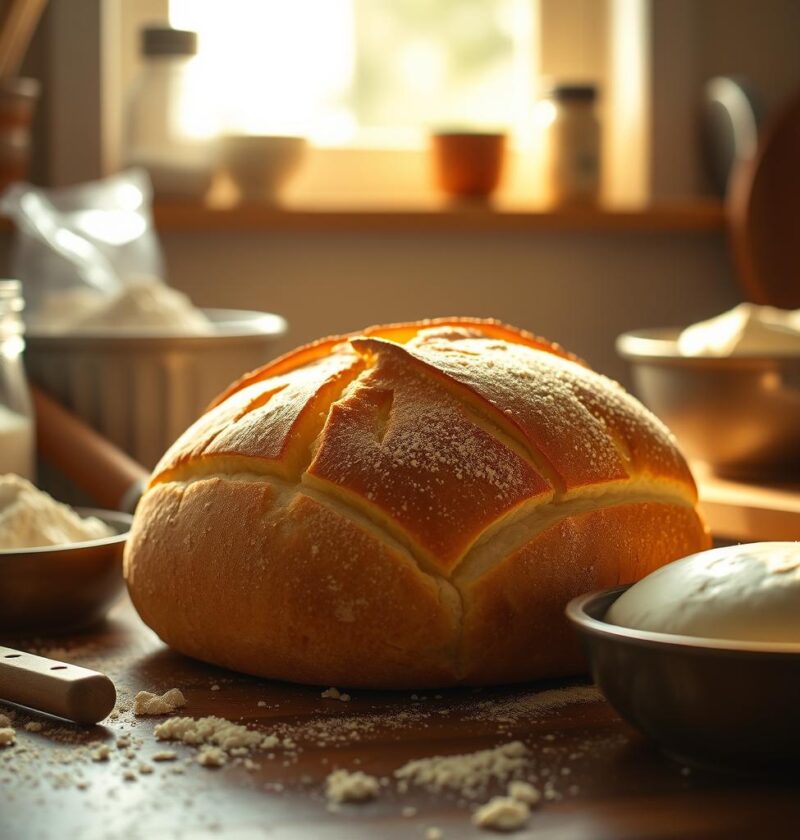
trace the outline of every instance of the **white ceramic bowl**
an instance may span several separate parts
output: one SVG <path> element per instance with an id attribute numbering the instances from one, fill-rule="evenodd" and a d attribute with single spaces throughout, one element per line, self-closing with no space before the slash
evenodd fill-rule
<path id="1" fill-rule="evenodd" d="M 256 135 L 227 135 L 220 139 L 220 161 L 237 188 L 241 201 L 273 203 L 279 199 L 281 190 L 300 166 L 306 149 L 306 141 L 303 137 Z"/>

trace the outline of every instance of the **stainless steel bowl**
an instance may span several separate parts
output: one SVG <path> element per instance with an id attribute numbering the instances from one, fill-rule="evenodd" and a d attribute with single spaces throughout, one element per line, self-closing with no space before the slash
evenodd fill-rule
<path id="1" fill-rule="evenodd" d="M 27 335 L 26 364 L 30 378 L 83 420 L 146 467 L 151 469 L 170 444 L 200 415 L 211 400 L 239 376 L 278 355 L 278 346 L 287 329 L 286 320 L 275 314 L 240 310 L 206 309 L 217 330 L 212 335 L 190 336 L 151 332 L 134 334 L 119 330 L 113 332 L 65 335 L 31 332 Z"/>
<path id="2" fill-rule="evenodd" d="M 5 634 L 21 632 L 65 632 L 92 625 L 102 619 L 123 589 L 122 553 L 132 520 L 128 514 L 92 509 L 77 509 L 84 516 L 95 516 L 114 529 L 115 534 L 110 537 L 61 546 L 50 546 L 22 549 L 0 550 L 0 632 Z"/>
<path id="3" fill-rule="evenodd" d="M 745 478 L 797 478 L 800 467 L 800 357 L 764 357 L 760 356 L 715 358 L 680 356 L 677 345 L 680 328 L 661 328 L 626 333 L 617 338 L 617 351 L 631 363 L 635 390 L 644 403 L 660 417 L 673 432 L 687 457 L 706 462 L 716 473 Z"/>
<path id="4" fill-rule="evenodd" d="M 629 587 L 623 586 L 581 596 L 568 603 L 566 614 L 579 633 L 587 653 L 595 681 L 612 706 L 627 721 L 656 742 L 673 758 L 700 766 L 750 771 L 796 764 L 800 743 L 800 645 L 717 640 L 635 630 L 605 622 L 604 617 L 612 603 Z"/>

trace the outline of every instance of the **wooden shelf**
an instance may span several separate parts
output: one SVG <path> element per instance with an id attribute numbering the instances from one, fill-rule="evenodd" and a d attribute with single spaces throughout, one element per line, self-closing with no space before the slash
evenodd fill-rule
<path id="1" fill-rule="evenodd" d="M 214 208 L 200 204 L 159 201 L 154 206 L 155 223 L 160 231 L 306 231 L 366 230 L 465 231 L 627 232 L 699 232 L 722 231 L 725 221 L 723 207 L 719 202 L 708 200 L 693 200 L 680 203 L 663 204 L 639 209 L 596 208 L 555 210 L 511 205 L 486 205 L 470 206 L 445 204 L 408 207 L 367 206 L 279 207 L 264 205 L 243 205 L 227 208 Z"/>
<path id="2" fill-rule="evenodd" d="M 713 534 L 718 537 L 747 542 L 769 540 L 800 541 L 800 485 L 781 483 L 749 483 L 722 478 L 714 475 L 703 465 L 695 463 L 691 466 L 698 484 L 701 506 Z"/>

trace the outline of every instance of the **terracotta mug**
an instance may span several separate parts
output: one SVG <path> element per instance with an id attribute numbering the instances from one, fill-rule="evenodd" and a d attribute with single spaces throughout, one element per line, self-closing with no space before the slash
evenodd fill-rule
<path id="1" fill-rule="evenodd" d="M 432 135 L 432 151 L 435 175 L 439 187 L 448 195 L 461 198 L 487 198 L 497 187 L 501 178 L 505 156 L 506 137 L 504 133 L 453 131 L 438 131 Z"/>

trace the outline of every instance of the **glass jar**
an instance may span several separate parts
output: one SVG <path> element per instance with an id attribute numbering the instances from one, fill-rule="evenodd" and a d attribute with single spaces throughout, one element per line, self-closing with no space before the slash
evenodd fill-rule
<path id="1" fill-rule="evenodd" d="M 142 30 L 143 67 L 128 96 L 122 162 L 127 166 L 142 166 L 149 172 L 156 195 L 195 198 L 202 198 L 209 188 L 216 163 L 217 114 L 208 85 L 204 85 L 194 61 L 197 51 L 197 34 L 193 31 L 173 29 L 166 26 L 152 26 Z"/>
<path id="2" fill-rule="evenodd" d="M 595 112 L 597 89 L 592 85 L 557 85 L 551 89 L 547 97 L 541 101 L 537 107 L 544 118 L 539 121 L 543 128 L 544 174 L 548 199 L 553 205 L 587 205 L 597 203 L 599 197 L 600 177 L 600 125 Z"/>
<path id="3" fill-rule="evenodd" d="M 16 280 L 0 280 L 0 474 L 15 473 L 34 481 L 34 433 L 33 410 L 22 359 L 24 347 L 24 328 L 21 315 L 24 305 L 21 293 L 21 283 Z"/>

